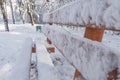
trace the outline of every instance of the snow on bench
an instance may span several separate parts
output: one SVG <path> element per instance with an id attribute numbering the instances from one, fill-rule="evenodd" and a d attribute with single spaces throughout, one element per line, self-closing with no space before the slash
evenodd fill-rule
<path id="1" fill-rule="evenodd" d="M 37 58 L 37 62 L 38 76 L 38 80 L 59 80 L 58 76 L 57 78 L 57 73 L 56 69 L 55 69 L 51 59 L 50 56 L 50 55 L 47 50 L 45 45 L 46 43 L 46 39 L 47 39 L 44 34 L 41 33 L 41 35 L 43 38 L 44 39 L 41 38 L 41 41 L 37 41 L 36 44 L 36 48 Z"/>
<path id="2" fill-rule="evenodd" d="M 67 5 L 63 6 L 60 8 L 52 12 L 44 14 L 43 19 L 44 22 L 55 23 L 60 24 L 79 26 L 84 26 L 90 24 L 94 24 L 98 26 L 99 27 L 107 27 L 105 28 L 110 29 L 114 30 L 112 29 L 120 30 L 120 18 L 119 20 L 120 16 L 119 11 L 120 11 L 119 6 L 120 8 L 120 1 L 118 0 L 110 0 L 112 1 L 106 0 L 88 0 L 90 1 L 84 0 L 77 0 L 72 2 L 69 4 L 65 4 Z"/>
<path id="3" fill-rule="evenodd" d="M 64 30 L 60 27 L 56 27 L 44 26 L 42 29 L 42 31 L 52 42 L 62 53 L 71 64 L 72 65 L 81 73 L 85 80 L 109 80 L 108 77 L 108 73 L 112 71 L 120 68 L 119 64 L 120 62 L 119 58 L 120 56 L 119 54 L 120 52 L 115 51 L 108 47 L 98 42 L 86 39 L 76 35 L 73 35 L 65 30 Z"/>
<path id="4" fill-rule="evenodd" d="M 29 76 L 30 70 L 30 63 L 31 55 L 32 43 L 32 39 L 27 37 L 23 37 L 19 35 L 15 35 L 8 33 L 0 33 L 0 80 L 29 80 L 30 74 Z"/>

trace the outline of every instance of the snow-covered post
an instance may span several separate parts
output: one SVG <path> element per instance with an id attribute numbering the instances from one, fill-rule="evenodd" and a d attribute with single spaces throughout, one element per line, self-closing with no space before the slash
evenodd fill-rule
<path id="1" fill-rule="evenodd" d="M 91 25 L 87 25 L 86 28 L 85 32 L 84 37 L 92 40 L 101 42 L 103 37 L 104 31 L 105 30 L 104 27 L 99 28 L 98 26 L 90 24 Z"/>

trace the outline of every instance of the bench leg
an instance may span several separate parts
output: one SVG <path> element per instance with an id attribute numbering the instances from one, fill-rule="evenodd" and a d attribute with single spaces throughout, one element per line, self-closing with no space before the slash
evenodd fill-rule
<path id="1" fill-rule="evenodd" d="M 32 53 L 36 53 L 36 45 L 34 43 L 34 46 L 32 48 Z"/>
<path id="2" fill-rule="evenodd" d="M 75 71 L 73 80 L 86 80 L 77 69 Z"/>

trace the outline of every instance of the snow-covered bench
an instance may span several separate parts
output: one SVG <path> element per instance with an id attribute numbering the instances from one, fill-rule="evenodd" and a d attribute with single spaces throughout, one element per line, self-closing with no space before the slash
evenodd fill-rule
<path id="1" fill-rule="evenodd" d="M 43 26 L 42 31 L 62 53 L 65 57 L 71 64 L 72 65 L 80 72 L 83 79 L 84 80 L 111 80 L 110 77 L 114 77 L 113 78 L 116 79 L 118 72 L 120 68 L 120 64 L 119 56 L 120 58 L 119 52 L 115 51 L 108 47 L 102 44 L 101 43 L 86 39 L 76 35 L 74 35 L 70 33 L 65 30 L 64 30 L 60 27 Z M 113 72 L 115 76 L 112 75 Z"/>
<path id="2" fill-rule="evenodd" d="M 36 42 L 36 48 L 37 58 L 37 62 L 38 76 L 38 80 L 59 80 L 59 78 L 57 76 L 56 71 L 52 62 L 52 59 L 51 61 L 50 55 L 46 48 L 46 39 L 47 39 L 44 35 L 44 34 L 41 33 L 41 36 L 44 36 L 44 39 L 43 40 L 42 38 L 40 42 Z"/>
<path id="3" fill-rule="evenodd" d="M 30 76 L 29 73 L 30 75 L 30 66 L 32 46 L 32 39 L 27 37 L 24 37 L 19 35 L 15 35 L 8 33 L 0 33 L 0 80 L 29 80 Z"/>
<path id="4" fill-rule="evenodd" d="M 118 14 L 120 10 L 117 8 L 120 7 L 120 6 L 115 6 L 120 4 L 119 1 L 110 0 L 112 1 L 98 0 L 85 1 L 81 0 L 76 0 L 59 8 L 54 11 L 47 13 L 43 15 L 43 22 L 44 22 L 51 25 L 54 24 L 65 25 L 69 26 L 73 26 L 77 28 L 82 26 L 82 27 L 86 28 L 85 31 L 84 38 L 82 38 L 79 36 L 72 35 L 72 34 L 61 29 L 62 28 L 54 29 L 52 25 L 52 27 L 47 27 L 47 29 L 44 27 L 43 31 L 47 36 L 53 43 L 63 54 L 68 60 L 71 63 L 76 69 L 77 74 L 79 72 L 81 76 L 88 80 L 104 80 L 108 79 L 109 80 L 116 79 L 118 75 L 118 70 L 119 56 L 118 52 L 107 47 L 106 47 L 100 43 L 94 41 L 98 41 L 101 42 L 103 37 L 104 31 L 105 30 L 111 30 L 120 31 L 120 27 L 118 15 L 119 17 L 120 15 Z M 99 71 L 97 74 L 97 70 Z M 89 39 L 84 39 L 87 38 Z M 92 40 L 87 40 L 90 39 Z"/>
<path id="5" fill-rule="evenodd" d="M 89 24 L 94 24 L 100 27 L 106 28 L 107 29 L 118 30 L 120 31 L 119 17 L 120 17 L 119 13 L 120 9 L 119 11 L 120 4 L 119 1 L 117 1 L 111 0 L 111 2 L 109 1 L 103 0 L 105 1 L 101 0 L 95 0 L 87 1 L 79 0 L 75 0 L 70 3 L 63 6 L 51 12 L 47 13 L 43 15 L 43 21 L 51 24 L 53 23 L 58 24 L 74 26 L 80 26 L 84 27 Z M 114 14 L 111 14 L 112 13 Z"/>

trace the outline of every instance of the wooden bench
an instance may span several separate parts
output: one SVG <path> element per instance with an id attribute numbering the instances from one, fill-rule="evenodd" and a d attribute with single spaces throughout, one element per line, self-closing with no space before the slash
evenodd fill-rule
<path id="1" fill-rule="evenodd" d="M 74 67 L 80 75 L 83 80 L 101 80 L 99 79 L 106 80 L 112 80 L 114 78 L 116 80 L 116 78 L 118 71 L 119 65 L 118 67 L 119 62 L 119 58 L 120 56 L 117 54 L 120 52 L 117 52 L 100 43 L 95 41 L 89 40 L 88 39 L 77 36 L 71 34 L 65 30 L 61 29 L 63 28 L 48 26 L 44 26 L 44 29 L 43 27 L 42 31 L 51 41 L 59 50 L 65 57 L 70 63 L 70 64 L 74 66 Z M 113 73 L 115 74 L 114 77 L 110 78 Z M 78 76 L 78 73 L 76 73 L 77 75 L 75 76 Z"/>
<path id="2" fill-rule="evenodd" d="M 113 4 L 112 4 L 108 6 L 100 6 L 101 4 L 95 5 L 97 4 L 93 4 L 90 6 L 87 2 L 87 1 L 84 2 L 80 0 L 76 0 L 78 1 L 74 1 L 54 11 L 44 14 L 43 18 L 43 22 L 50 24 L 49 27 L 47 27 L 42 30 L 44 33 L 51 41 L 61 52 L 71 64 L 72 65 L 76 68 L 75 77 L 82 76 L 80 77 L 84 80 L 116 80 L 118 75 L 119 66 L 115 66 L 119 64 L 119 58 L 120 56 L 117 54 L 120 52 L 117 52 L 107 47 L 98 42 L 101 42 L 104 34 L 104 30 L 111 30 L 120 31 L 120 25 L 115 25 L 119 22 L 117 18 L 117 17 L 105 15 L 107 14 L 104 13 L 109 11 L 109 7 L 113 7 Z M 85 29 L 85 33 L 83 36 L 86 38 L 83 38 L 79 36 L 74 36 L 61 28 L 57 28 L 52 26 L 54 24 L 56 24 L 64 26 L 67 25 L 68 27 L 73 26 L 76 28 L 80 27 L 84 27 Z M 94 16 L 88 13 L 93 13 L 93 12 L 95 8 L 96 10 L 95 14 L 96 13 Z M 110 19 L 114 21 L 115 22 L 111 25 L 107 25 L 110 24 L 112 23 L 108 20 Z M 100 3 L 105 4 L 107 3 L 97 0 L 95 1 L 97 2 L 98 1 Z M 95 71 L 100 70 L 101 70 L 99 73 Z M 109 70 L 107 70 L 111 67 L 109 66 L 113 67 Z M 96 58 L 96 60 L 92 59 L 92 58 Z M 101 61 L 98 64 L 97 61 Z M 96 8 L 99 6 L 99 9 L 97 9 Z M 107 68 L 105 68 L 105 63 L 106 65 Z M 97 62 L 93 63 L 95 60 Z M 105 70 L 104 72 L 102 69 L 102 68 Z M 99 15 L 99 11 L 101 11 L 100 13 Z M 116 10 L 115 8 L 113 11 Z M 92 3 L 92 1 L 89 2 Z M 92 62 L 91 62 L 92 60 L 94 61 Z M 97 6 L 95 7 L 92 6 Z M 94 41 L 99 41 L 97 42 Z M 117 64 L 115 65 L 112 64 Z M 89 75 L 94 75 L 92 76 Z"/>

